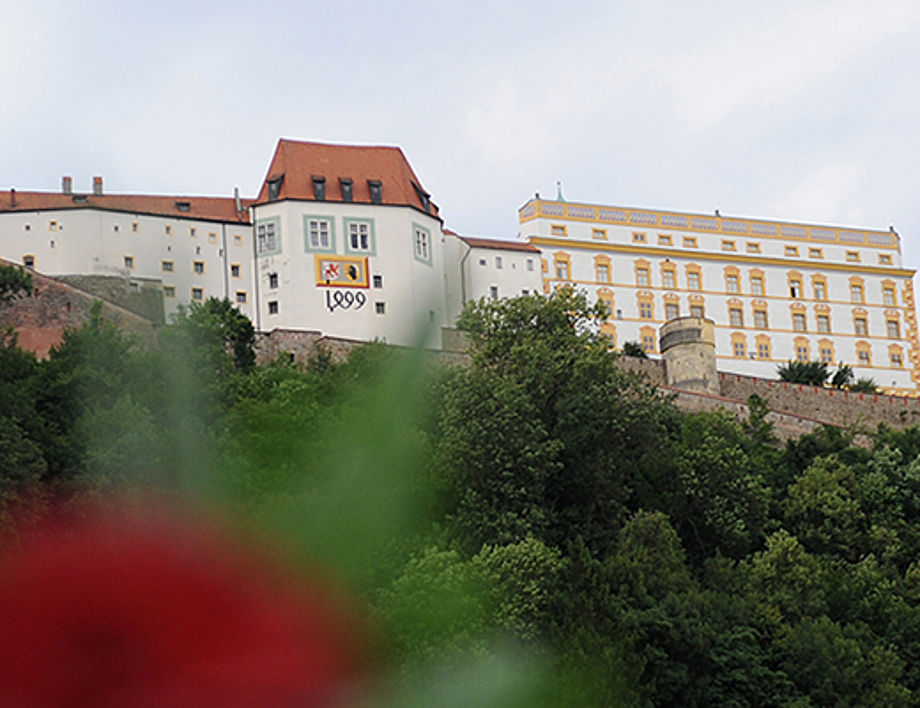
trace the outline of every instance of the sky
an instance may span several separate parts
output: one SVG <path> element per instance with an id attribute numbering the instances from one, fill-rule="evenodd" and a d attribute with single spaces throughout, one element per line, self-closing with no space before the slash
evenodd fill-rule
<path id="1" fill-rule="evenodd" d="M 558 180 L 568 201 L 655 208 L 885 229 L 892 224 L 901 235 L 905 266 L 920 268 L 920 41 L 920 4 L 914 0 L 741 2 L 720 0 L 615 2 L 421 1 L 325 3 L 264 0 L 260 2 L 0 1 L 0 189 L 58 190 L 62 175 L 73 175 L 75 190 L 90 191 L 93 175 L 103 175 L 107 192 L 203 195 L 256 195 L 278 138 L 400 146 L 441 211 L 445 225 L 463 234 L 501 238 L 518 236 L 517 209 L 536 193 L 554 197 Z"/>

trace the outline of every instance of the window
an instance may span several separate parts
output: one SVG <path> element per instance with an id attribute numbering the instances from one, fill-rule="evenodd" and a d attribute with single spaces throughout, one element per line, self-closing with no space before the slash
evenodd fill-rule
<path id="1" fill-rule="evenodd" d="M 749 253 L 761 253 L 761 247 L 759 243 L 752 242 L 748 242 L 746 245 L 746 251 Z"/>
<path id="2" fill-rule="evenodd" d="M 305 217 L 307 237 L 307 251 L 331 251 L 334 247 L 332 222 L 328 219 L 313 217 Z"/>
<path id="3" fill-rule="evenodd" d="M 31 228 L 30 224 L 25 224 L 24 226 L 24 230 L 26 231 L 30 231 L 31 229 Z"/>
<path id="4" fill-rule="evenodd" d="M 230 264 L 230 271 L 231 277 L 235 278 L 239 278 L 241 274 L 241 266 L 238 264 Z"/>
<path id="5" fill-rule="evenodd" d="M 785 256 L 792 257 L 798 257 L 799 254 L 798 247 L 794 246 L 790 246 L 786 245 L 784 251 Z"/>
<path id="6" fill-rule="evenodd" d="M 164 225 L 164 233 L 167 235 L 171 235 L 172 231 L 172 229 L 171 225 Z"/>
<path id="7" fill-rule="evenodd" d="M 247 291 L 236 291 L 235 296 L 235 300 L 237 304 L 247 304 Z"/>
<path id="8" fill-rule="evenodd" d="M 647 353 L 655 353 L 655 337 L 654 330 L 650 331 L 650 328 L 643 328 L 640 337 L 640 344 L 642 349 Z"/>
<path id="9" fill-rule="evenodd" d="M 790 298 L 797 299 L 802 297 L 802 287 L 801 280 L 797 279 L 790 279 L 789 283 L 790 291 Z"/>
<path id="10" fill-rule="evenodd" d="M 345 223 L 348 236 L 347 245 L 347 250 L 353 252 L 374 254 L 374 233 L 373 222 L 370 220 L 361 220 L 345 219 Z"/>
<path id="11" fill-rule="evenodd" d="M 895 291 L 893 287 L 889 286 L 884 286 L 882 292 L 883 304 L 887 306 L 896 306 Z"/>
<path id="12" fill-rule="evenodd" d="M 386 310 L 385 302 L 375 302 L 375 310 L 376 314 L 381 315 L 385 314 Z"/>
<path id="13" fill-rule="evenodd" d="M 802 332 L 806 331 L 806 321 L 805 314 L 797 312 L 792 314 L 793 326 L 793 330 L 796 331 Z"/>
<path id="14" fill-rule="evenodd" d="M 824 258 L 823 257 L 822 249 L 818 248 L 809 248 L 808 253 L 809 258 L 818 259 Z"/>
<path id="15" fill-rule="evenodd" d="M 604 229 L 598 229 L 594 228 L 596 229 L 592 229 L 592 238 L 596 240 L 607 240 L 607 231 Z"/>
<path id="16" fill-rule="evenodd" d="M 705 316 L 704 307 L 698 304 L 692 304 L 690 307 L 690 315 L 693 317 L 703 318 Z"/>
<path id="17" fill-rule="evenodd" d="M 806 362 L 810 359 L 809 347 L 806 340 L 797 339 L 795 345 L 795 354 L 796 360 Z"/>
<path id="18" fill-rule="evenodd" d="M 378 274 L 372 275 L 372 284 L 375 289 L 379 289 L 383 287 L 383 276 Z"/>
<path id="19" fill-rule="evenodd" d="M 277 236 L 278 227 L 276 221 L 266 221 L 257 224 L 257 249 L 260 254 L 268 254 L 275 253 L 279 250 Z"/>
<path id="20" fill-rule="evenodd" d="M 382 183 L 378 180 L 368 180 L 368 185 L 371 202 L 374 204 L 382 204 Z"/>
<path id="21" fill-rule="evenodd" d="M 887 336 L 890 338 L 900 338 L 900 334 L 899 323 L 897 320 L 889 319 L 886 322 L 886 326 Z"/>
<path id="22" fill-rule="evenodd" d="M 560 280 L 568 280 L 570 276 L 569 269 L 569 265 L 568 261 L 559 260 L 555 262 L 556 274 L 556 278 Z"/>
<path id="23" fill-rule="evenodd" d="M 119 226 L 118 224 L 114 224 L 113 227 L 113 231 L 115 232 L 119 232 Z"/>
<path id="24" fill-rule="evenodd" d="M 202 261 L 193 261 L 193 272 L 196 274 L 204 274 L 205 270 L 205 263 Z"/>
<path id="25" fill-rule="evenodd" d="M 162 272 L 174 272 L 174 262 L 170 260 L 165 260 L 161 262 L 161 268 Z"/>
<path id="26" fill-rule="evenodd" d="M 856 335 L 861 336 L 868 336 L 867 323 L 866 317 L 862 316 L 855 316 L 854 319 L 854 331 Z"/>
<path id="27" fill-rule="evenodd" d="M 829 315 L 825 314 L 818 314 L 816 317 L 817 331 L 821 333 L 826 333 L 830 332 L 830 320 Z"/>
<path id="28" fill-rule="evenodd" d="M 863 292 L 863 286 L 860 284 L 852 284 L 850 289 L 851 291 L 851 301 L 854 303 L 863 303 L 864 299 Z"/>
<path id="29" fill-rule="evenodd" d="M 764 295 L 764 282 L 762 276 L 751 276 L 751 290 L 752 294 L 757 295 Z"/>
<path id="30" fill-rule="evenodd" d="M 216 244 L 217 242 L 217 236 L 216 232 L 209 232 L 208 235 L 208 239 L 209 243 Z"/>
<path id="31" fill-rule="evenodd" d="M 677 303 L 669 302 L 665 304 L 665 316 L 667 320 L 675 319 L 679 317 L 679 306 Z"/>
<path id="32" fill-rule="evenodd" d="M 203 288 L 196 287 L 191 289 L 191 294 L 192 300 L 197 301 L 202 301 L 204 296 Z"/>
<path id="33" fill-rule="evenodd" d="M 634 232 L 632 235 L 632 241 L 635 243 L 647 243 L 647 237 L 646 233 L 642 232 Z"/>
<path id="34" fill-rule="evenodd" d="M 819 359 L 821 362 L 826 364 L 833 363 L 834 357 L 833 345 L 827 340 L 821 340 L 819 343 Z"/>
<path id="35" fill-rule="evenodd" d="M 845 257 L 847 262 L 860 262 L 860 254 L 855 251 L 847 251 Z"/>
<path id="36" fill-rule="evenodd" d="M 242 236 L 238 234 L 234 234 L 233 239 L 234 245 L 237 246 L 242 246 L 243 242 Z"/>
<path id="37" fill-rule="evenodd" d="M 48 226 L 49 231 L 57 231 L 58 229 L 58 223 L 56 220 L 53 220 L 49 221 Z"/>
<path id="38" fill-rule="evenodd" d="M 733 353 L 736 358 L 746 358 L 746 345 L 743 339 L 737 339 L 733 341 Z"/>
<path id="39" fill-rule="evenodd" d="M 824 301 L 827 299 L 826 286 L 825 282 L 819 281 L 815 281 L 813 284 L 814 298 L 815 300 Z"/>
<path id="40" fill-rule="evenodd" d="M 726 281 L 727 291 L 730 293 L 739 293 L 739 280 L 738 275 L 732 274 L 728 274 L 726 277 Z"/>
<path id="41" fill-rule="evenodd" d="M 340 178 L 339 180 L 342 199 L 343 202 L 353 202 L 353 179 Z"/>
<path id="42" fill-rule="evenodd" d="M 270 289 L 274 289 L 278 288 L 278 273 L 270 273 L 268 276 L 268 286 Z"/>
<path id="43" fill-rule="evenodd" d="M 658 239 L 658 245 L 664 245 L 669 246 L 673 245 L 673 240 L 671 235 L 665 234 L 659 234 Z"/>
<path id="44" fill-rule="evenodd" d="M 326 182 L 324 177 L 320 176 L 312 176 L 312 182 L 314 199 L 320 201 L 324 201 L 326 197 Z"/>
<path id="45" fill-rule="evenodd" d="M 735 241 L 731 240 L 723 240 L 721 243 L 721 247 L 723 251 L 736 251 L 736 245 Z"/>
<path id="46" fill-rule="evenodd" d="M 490 286 L 490 298 L 494 300 L 497 300 L 499 296 L 499 291 L 497 286 Z"/>
<path id="47" fill-rule="evenodd" d="M 673 289 L 676 287 L 676 279 L 675 272 L 670 269 L 664 269 L 662 272 L 662 280 L 664 288 Z"/>
<path id="48" fill-rule="evenodd" d="M 868 367 L 871 366 L 871 351 L 867 345 L 857 350 L 857 356 L 859 365 Z"/>
<path id="49" fill-rule="evenodd" d="M 892 265 L 892 259 L 890 255 L 886 254 L 879 254 L 878 259 L 879 264 L 884 265 Z"/>
<path id="50" fill-rule="evenodd" d="M 35 259 L 34 255 L 23 255 L 22 261 L 24 268 L 30 270 L 34 270 L 35 266 Z"/>
<path id="51" fill-rule="evenodd" d="M 757 346 L 757 357 L 760 359 L 768 359 L 771 357 L 770 346 L 769 340 L 763 339 L 764 340 L 758 339 Z"/>
<path id="52" fill-rule="evenodd" d="M 500 256 L 496 256 L 495 259 L 495 265 L 496 269 L 502 269 L 502 257 Z"/>
<path id="53" fill-rule="evenodd" d="M 163 287 L 163 291 L 164 297 L 170 298 L 175 297 L 176 293 L 175 286 L 166 285 Z"/>
<path id="54" fill-rule="evenodd" d="M 766 310 L 762 309 L 754 310 L 754 324 L 755 328 L 760 329 L 768 329 L 768 323 L 767 314 Z"/>
<path id="55" fill-rule="evenodd" d="M 422 262 L 430 265 L 432 260 L 430 236 L 428 229 L 413 223 L 414 237 L 414 254 L 416 259 Z M 502 265 L 501 256 L 496 256 L 496 267 L 501 269 Z"/>
<path id="56" fill-rule="evenodd" d="M 610 281 L 609 265 L 604 263 L 600 263 L 596 265 L 597 277 L 597 281 L 604 283 L 609 283 Z"/>
<path id="57" fill-rule="evenodd" d="M 891 349 L 889 353 L 890 361 L 890 366 L 897 368 L 903 368 L 903 360 L 902 351 L 895 349 Z"/>
<path id="58" fill-rule="evenodd" d="M 736 307 L 729 308 L 729 320 L 730 326 L 735 327 L 743 327 L 743 314 L 741 309 Z"/>
<path id="59" fill-rule="evenodd" d="M 534 270 L 534 266 L 533 259 L 529 258 L 526 261 L 526 269 L 528 272 L 532 272 Z"/>
<path id="60" fill-rule="evenodd" d="M 139 226 L 138 222 L 132 222 L 131 228 L 132 232 L 137 233 L 139 230 Z"/>
<path id="61" fill-rule="evenodd" d="M 181 212 L 189 212 L 191 204 L 187 201 L 176 201 L 175 204 L 176 208 Z"/>
<path id="62" fill-rule="evenodd" d="M 268 304 L 268 314 L 272 315 L 273 314 L 279 314 L 279 305 L 278 301 L 268 301 L 267 306 Z"/>
<path id="63" fill-rule="evenodd" d="M 699 291 L 701 288 L 701 284 L 700 275 L 698 272 L 690 271 L 687 274 L 687 282 L 689 290 L 694 290 Z"/>
<path id="64" fill-rule="evenodd" d="M 133 256 L 126 255 L 123 259 L 125 269 L 134 269 L 134 260 Z"/>
<path id="65" fill-rule="evenodd" d="M 644 266 L 636 267 L 636 275 L 637 285 L 645 287 L 649 286 L 649 271 L 648 267 Z"/>
<path id="66" fill-rule="evenodd" d="M 651 300 L 641 300 L 639 303 L 639 313 L 640 319 L 650 320 L 653 319 L 653 306 Z"/>
<path id="67" fill-rule="evenodd" d="M 696 237 L 684 237 L 682 242 L 684 247 L 689 248 L 695 248 L 698 246 Z"/>
<path id="68" fill-rule="evenodd" d="M 556 236 L 566 236 L 567 234 L 566 230 L 566 226 L 562 225 L 551 225 L 551 235 Z"/>
<path id="69" fill-rule="evenodd" d="M 479 261 L 479 265 L 482 267 L 487 266 L 487 260 L 484 258 L 480 258 Z"/>
<path id="70" fill-rule="evenodd" d="M 189 232 L 190 237 L 194 238 L 197 237 L 197 232 L 196 228 L 192 227 L 190 227 Z"/>

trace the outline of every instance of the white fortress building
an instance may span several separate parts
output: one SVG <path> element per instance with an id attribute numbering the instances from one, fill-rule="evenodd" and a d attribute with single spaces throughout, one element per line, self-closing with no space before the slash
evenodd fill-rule
<path id="1" fill-rule="evenodd" d="M 845 363 L 891 392 L 917 395 L 920 360 L 911 270 L 902 266 L 899 234 L 893 232 L 577 203 L 534 198 L 519 209 L 521 232 L 517 241 L 464 237 L 444 228 L 439 210 L 399 148 L 279 140 L 257 198 L 106 194 L 100 177 L 94 178 L 91 191 L 75 192 L 71 177 L 63 177 L 60 192 L 0 190 L 0 257 L 133 308 L 156 322 L 166 322 L 179 306 L 215 297 L 231 299 L 263 334 L 278 330 L 311 332 L 339 338 L 441 348 L 465 301 L 511 297 L 571 286 L 606 303 L 611 317 L 600 327 L 614 348 L 634 340 L 655 358 L 660 325 L 679 316 L 704 316 L 714 321 L 715 356 L 720 370 L 775 379 L 777 366 L 793 359 Z"/>
<path id="2" fill-rule="evenodd" d="M 818 360 L 834 365 L 841 362 L 852 366 L 857 377 L 870 377 L 890 392 L 917 393 L 919 355 L 912 279 L 915 271 L 902 266 L 900 240 L 894 229 L 882 231 L 807 224 L 567 202 L 534 198 L 520 208 L 521 238 L 541 250 L 545 292 L 568 284 L 606 303 L 612 316 L 601 328 L 615 347 L 634 340 L 651 356 L 657 355 L 658 330 L 663 323 L 681 316 L 707 317 L 715 322 L 715 346 L 718 369 L 775 379 L 777 366 L 792 360 Z"/>

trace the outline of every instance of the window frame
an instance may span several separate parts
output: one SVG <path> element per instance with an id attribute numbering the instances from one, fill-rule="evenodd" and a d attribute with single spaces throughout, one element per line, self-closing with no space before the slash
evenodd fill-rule
<path id="1" fill-rule="evenodd" d="M 336 249 L 336 243 L 335 224 L 334 217 L 328 215 L 308 214 L 304 214 L 302 219 L 304 238 L 304 246 L 305 252 L 312 253 L 334 253 Z M 316 247 L 312 243 L 313 228 L 312 223 L 317 223 L 317 236 L 321 237 L 322 233 L 319 224 L 326 224 L 326 236 L 328 240 L 328 246 L 323 246 L 321 240 Z"/>
<path id="2" fill-rule="evenodd" d="M 375 222 L 373 218 L 367 218 L 347 217 L 343 219 L 343 233 L 344 247 L 345 252 L 349 254 L 369 256 L 376 256 L 376 247 Z M 352 247 L 352 226 L 359 227 L 363 225 L 367 227 L 367 237 L 368 241 L 367 248 L 360 247 L 360 242 L 358 247 Z M 358 236 L 360 239 L 360 232 Z"/>

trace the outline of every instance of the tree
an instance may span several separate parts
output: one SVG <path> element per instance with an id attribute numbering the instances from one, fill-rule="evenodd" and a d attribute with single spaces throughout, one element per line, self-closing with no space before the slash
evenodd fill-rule
<path id="1" fill-rule="evenodd" d="M 846 365 L 841 362 L 831 378 L 831 386 L 838 389 L 846 388 L 854 381 L 854 374 L 852 368 L 848 365 Z"/>
<path id="2" fill-rule="evenodd" d="M 640 358 L 648 358 L 646 353 L 638 342 L 628 341 L 623 344 L 622 354 L 625 356 Z"/>
<path id="3" fill-rule="evenodd" d="M 443 434 L 439 442 L 439 456 L 457 491 L 486 490 L 499 480 L 510 489 L 525 490 L 536 487 L 544 490 L 531 502 L 540 506 L 526 513 L 519 508 L 514 511 L 515 517 L 547 520 L 546 533 L 528 530 L 546 543 L 555 545 L 580 534 L 592 549 L 611 542 L 634 500 L 635 480 L 657 473 L 658 466 L 649 461 L 667 451 L 667 440 L 677 431 L 677 412 L 652 386 L 616 368 L 616 355 L 609 352 L 595 325 L 606 316 L 603 304 L 589 306 L 585 297 L 569 289 L 559 289 L 548 297 L 534 296 L 467 304 L 458 324 L 470 334 L 472 364 L 458 379 L 458 385 L 482 393 L 480 414 L 500 400 L 512 406 L 491 421 L 484 418 L 463 424 L 464 435 Z M 505 434 L 516 450 L 529 452 L 528 465 L 493 464 L 493 460 L 470 456 L 470 450 L 495 448 L 500 445 Z M 469 394 L 458 394 L 445 400 L 441 415 L 445 423 L 469 418 Z M 504 494 L 489 495 L 498 502 L 486 512 L 498 520 L 522 498 L 518 493 L 508 498 L 512 503 L 503 509 Z M 510 424 L 523 413 L 526 425 Z M 492 537 L 478 542 L 497 542 Z M 496 402 L 489 402 L 494 389 Z"/>
<path id="4" fill-rule="evenodd" d="M 0 265 L 0 305 L 7 304 L 19 294 L 32 292 L 32 275 L 20 267 Z"/>
<path id="5" fill-rule="evenodd" d="M 829 375 L 826 362 L 814 361 L 809 362 L 796 360 L 790 360 L 784 365 L 779 366 L 777 372 L 780 380 L 792 383 L 804 384 L 816 386 L 823 386 Z"/>
<path id="6" fill-rule="evenodd" d="M 873 394 L 877 393 L 877 384 L 872 378 L 866 377 L 857 379 L 855 383 L 849 385 L 848 389 L 853 392 L 862 393 L 868 393 Z"/>

